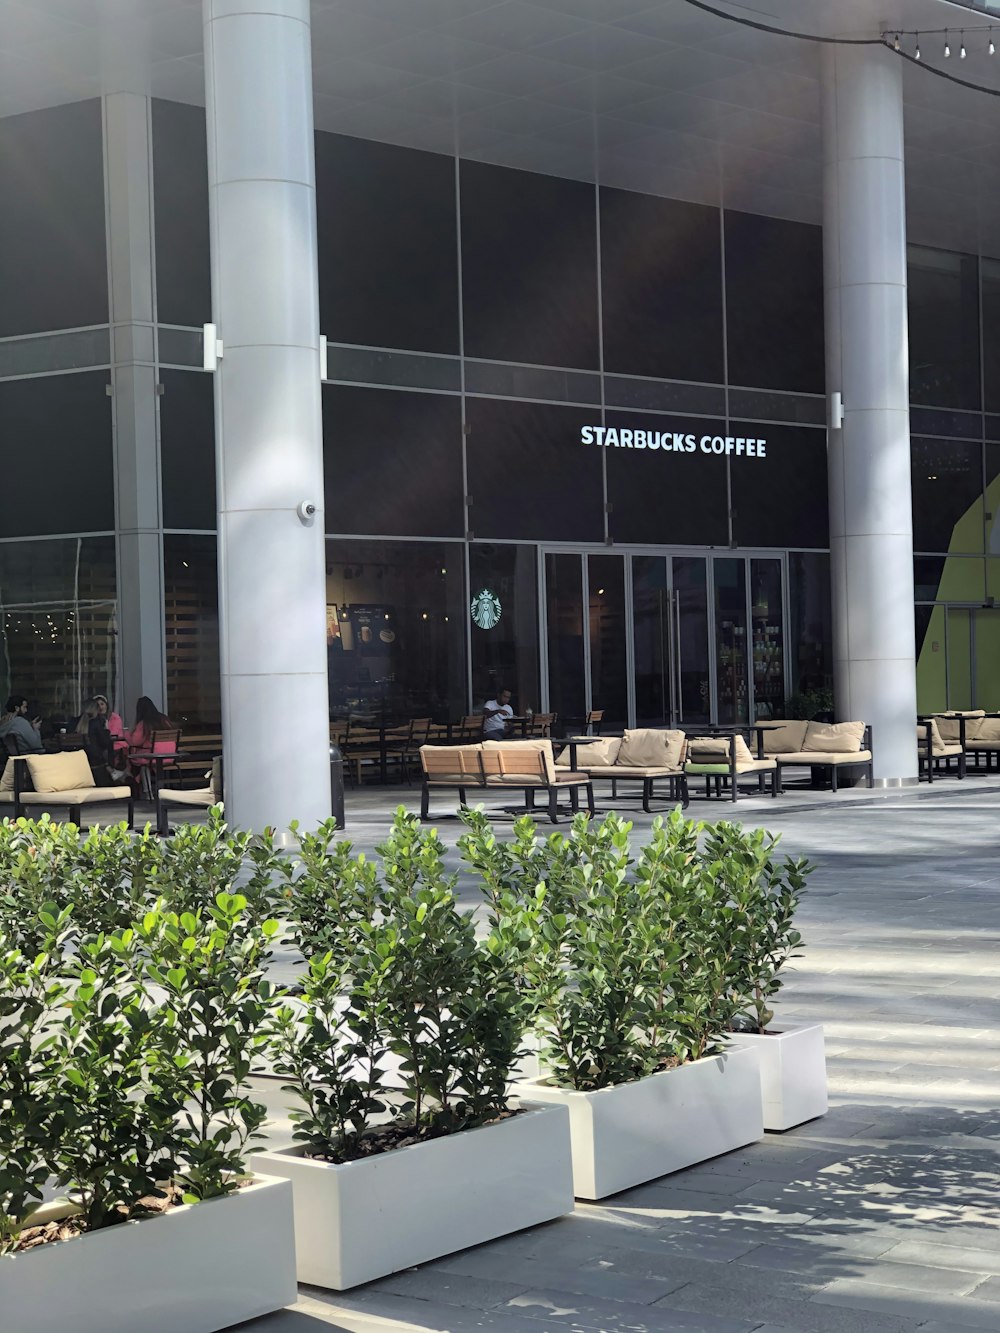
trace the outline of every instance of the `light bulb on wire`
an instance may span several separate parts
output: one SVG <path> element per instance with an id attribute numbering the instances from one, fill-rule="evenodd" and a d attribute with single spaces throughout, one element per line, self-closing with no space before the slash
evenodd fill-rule
<path id="1" fill-rule="evenodd" d="M 989 38 L 988 51 L 989 55 L 994 56 L 996 53 L 996 45 L 992 33 L 992 29 L 990 29 L 990 34 Z"/>
<path id="2" fill-rule="evenodd" d="M 951 50 L 949 42 L 946 35 L 943 54 L 945 58 L 950 58 L 951 54 Z"/>
<path id="3" fill-rule="evenodd" d="M 916 38 L 914 58 L 916 61 L 920 61 L 921 57 L 920 47 L 919 40 L 919 33 L 917 33 Z"/>
<path id="4" fill-rule="evenodd" d="M 966 48 L 964 42 L 964 32 L 961 37 L 960 56 L 959 58 L 963 60 L 967 58 L 967 53 Z"/>
<path id="5" fill-rule="evenodd" d="M 894 51 L 898 53 L 900 50 L 900 37 L 898 33 L 897 33 L 894 40 Z"/>

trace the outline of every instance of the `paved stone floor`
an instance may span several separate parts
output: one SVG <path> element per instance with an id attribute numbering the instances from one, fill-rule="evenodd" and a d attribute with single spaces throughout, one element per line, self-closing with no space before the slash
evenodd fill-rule
<path id="1" fill-rule="evenodd" d="M 388 1333 L 405 1331 L 537 1333 L 541 1330 L 608 1330 L 619 1333 L 937 1333 L 1000 1328 L 1000 949 L 1000 785 L 982 776 L 888 799 L 859 794 L 754 799 L 735 808 L 740 820 L 782 831 L 786 850 L 810 856 L 818 864 L 800 919 L 808 947 L 789 977 L 780 1012 L 788 1019 L 822 1020 L 826 1029 L 832 1109 L 822 1120 L 594 1205 L 580 1205 L 571 1217 L 398 1274 L 344 1295 L 304 1287 L 294 1309 L 244 1326 L 251 1333 Z M 350 834 L 361 849 L 377 842 L 396 795 L 364 792 L 349 798 Z M 733 808 L 695 801 L 691 814 L 733 816 Z"/>

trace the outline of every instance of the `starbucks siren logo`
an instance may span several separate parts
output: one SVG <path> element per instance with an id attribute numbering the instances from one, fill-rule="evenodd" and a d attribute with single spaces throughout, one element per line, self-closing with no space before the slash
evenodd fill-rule
<path id="1" fill-rule="evenodd" d="M 475 625 L 482 629 L 486 630 L 494 628 L 500 621 L 502 614 L 501 602 L 495 593 L 487 589 L 482 589 L 473 598 L 471 604 L 471 617 Z"/>

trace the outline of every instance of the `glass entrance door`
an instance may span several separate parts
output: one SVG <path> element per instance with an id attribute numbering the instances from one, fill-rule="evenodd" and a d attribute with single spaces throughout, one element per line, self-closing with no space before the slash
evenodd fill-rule
<path id="1" fill-rule="evenodd" d="M 784 561 L 781 557 L 643 552 L 548 552 L 544 558 L 548 705 L 565 722 L 581 720 L 590 709 L 603 709 L 609 730 L 625 725 L 656 726 L 739 723 L 783 715 L 786 689 Z"/>
<path id="2" fill-rule="evenodd" d="M 1000 711 L 1000 609 L 947 606 L 945 619 L 947 708 L 960 710 L 983 709 L 989 712 Z"/>

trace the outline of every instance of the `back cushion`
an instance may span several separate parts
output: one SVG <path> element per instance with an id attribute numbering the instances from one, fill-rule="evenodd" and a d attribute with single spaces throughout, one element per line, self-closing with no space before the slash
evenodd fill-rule
<path id="1" fill-rule="evenodd" d="M 3 770 L 0 780 L 0 793 L 12 793 L 14 790 L 14 773 L 15 763 L 8 759 Z"/>
<path id="2" fill-rule="evenodd" d="M 622 741 L 616 737 L 599 738 L 577 747 L 577 765 L 584 766 L 613 765 L 617 760 Z M 561 753 L 556 761 L 556 767 L 568 768 L 570 763 L 570 751 L 567 746 Z"/>
<path id="3" fill-rule="evenodd" d="M 917 743 L 926 749 L 929 725 L 932 752 L 936 752 L 944 746 L 945 742 L 937 719 L 931 718 L 929 722 L 917 723 Z"/>
<path id="4" fill-rule="evenodd" d="M 718 737 L 692 737 L 689 742 L 688 761 L 698 764 L 730 764 L 731 740 L 726 735 Z M 754 762 L 754 757 L 742 735 L 736 734 L 735 739 L 735 756 L 738 767 Z"/>
<path id="5" fill-rule="evenodd" d="M 508 773 L 517 771 L 515 757 L 512 752 L 519 750 L 523 752 L 530 750 L 541 751 L 543 755 L 547 781 L 555 782 L 556 778 L 554 754 L 551 740 L 547 738 L 531 738 L 531 739 L 512 741 L 484 741 L 481 748 L 486 752 L 502 748 L 511 753 L 505 760 L 505 768 Z M 525 766 L 523 771 L 530 774 L 536 772 L 537 762 L 533 757 Z M 510 762 L 513 757 L 515 762 Z"/>
<path id="6" fill-rule="evenodd" d="M 865 726 L 864 722 L 822 723 L 811 721 L 807 725 L 806 736 L 801 749 L 805 752 L 856 753 L 861 749 Z"/>
<path id="7" fill-rule="evenodd" d="M 213 794 L 213 798 L 218 802 L 223 799 L 223 782 L 222 769 L 223 762 L 221 756 L 216 756 L 213 760 L 210 775 L 210 786 Z"/>
<path id="8" fill-rule="evenodd" d="M 763 752 L 766 757 L 782 753 L 795 753 L 801 751 L 808 724 L 805 720 L 789 720 L 775 719 L 771 727 L 763 731 Z"/>
<path id="9" fill-rule="evenodd" d="M 646 728 L 626 730 L 617 759 L 618 764 L 642 767 L 660 767 L 679 768 L 686 738 L 684 732 Z"/>
<path id="10" fill-rule="evenodd" d="M 27 756 L 24 761 L 27 765 L 36 792 L 45 793 L 86 789 L 94 787 L 94 780 L 86 753 L 80 750 L 60 754 Z"/>
<path id="11" fill-rule="evenodd" d="M 976 741 L 981 743 L 1000 746 L 1000 718 L 985 717 L 980 720 L 978 729 L 974 737 Z M 968 732 L 966 739 L 970 739 Z"/>
<path id="12" fill-rule="evenodd" d="M 944 742 L 951 744 L 960 743 L 962 738 L 961 725 L 958 713 L 935 714 L 935 719 Z M 984 720 L 982 712 L 964 713 L 965 723 L 965 740 L 968 742 L 979 739 Z"/>

